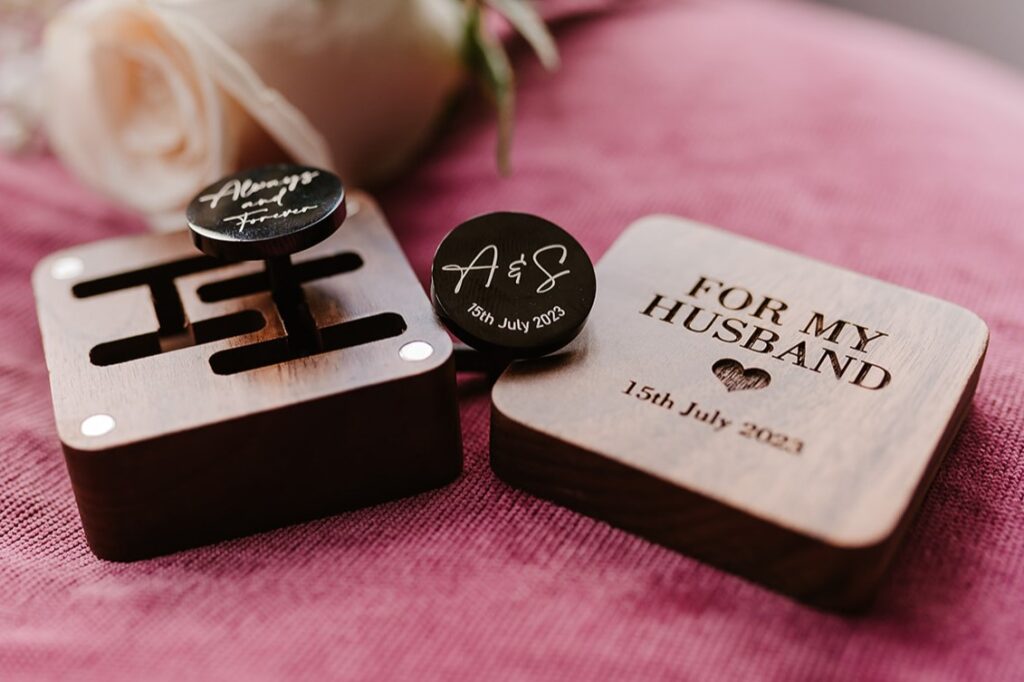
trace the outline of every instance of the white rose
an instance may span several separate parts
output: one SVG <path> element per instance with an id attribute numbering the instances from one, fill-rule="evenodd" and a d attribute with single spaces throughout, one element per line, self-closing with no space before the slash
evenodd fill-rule
<path id="1" fill-rule="evenodd" d="M 150 215 L 159 226 L 180 227 L 183 207 L 199 189 L 238 167 L 285 155 L 301 163 L 334 169 L 349 183 L 377 180 L 397 170 L 421 144 L 464 72 L 459 58 L 464 6 L 456 0 L 85 0 L 69 6 L 48 25 L 44 40 L 44 68 L 48 98 L 47 129 L 55 152 L 84 180 L 114 198 Z"/>

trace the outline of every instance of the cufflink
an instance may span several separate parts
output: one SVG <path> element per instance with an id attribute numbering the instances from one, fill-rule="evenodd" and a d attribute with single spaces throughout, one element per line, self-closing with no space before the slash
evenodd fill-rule
<path id="1" fill-rule="evenodd" d="M 596 293 L 596 278 L 592 262 L 580 244 L 566 231 L 548 220 L 526 213 L 498 212 L 478 216 L 458 225 L 441 242 L 434 257 L 431 274 L 431 298 L 437 315 L 452 334 L 472 350 L 462 349 L 456 353 L 458 368 L 470 370 L 504 365 L 513 360 L 540 357 L 562 349 L 580 334 L 593 306 Z"/>

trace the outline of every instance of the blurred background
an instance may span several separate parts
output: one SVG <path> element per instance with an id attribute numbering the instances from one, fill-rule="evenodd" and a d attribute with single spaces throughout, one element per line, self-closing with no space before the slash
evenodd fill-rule
<path id="1" fill-rule="evenodd" d="M 901 25 L 957 43 L 1020 71 L 1024 71 L 1024 0 L 806 0 L 844 9 Z M 0 0 L 0 152 L 30 151 L 41 147 L 37 123 L 42 113 L 42 94 L 38 86 L 39 60 L 36 47 L 43 23 L 70 0 Z M 543 7 L 546 0 L 534 0 L 537 6 Z"/>
<path id="2" fill-rule="evenodd" d="M 1010 64 L 1020 70 L 1024 70 L 1024 0 L 819 0 L 824 3 L 857 11 L 951 39 Z"/>

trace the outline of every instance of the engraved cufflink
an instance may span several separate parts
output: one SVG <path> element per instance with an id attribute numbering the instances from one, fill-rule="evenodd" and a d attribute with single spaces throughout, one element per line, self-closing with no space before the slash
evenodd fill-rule
<path id="1" fill-rule="evenodd" d="M 290 346 L 299 353 L 319 351 L 322 345 L 318 328 L 310 312 L 301 286 L 292 267 L 291 254 L 310 248 L 331 236 L 346 219 L 345 189 L 337 176 L 325 170 L 288 164 L 274 164 L 248 170 L 223 178 L 200 192 L 187 207 L 186 218 L 195 246 L 210 256 L 226 261 L 263 260 L 272 296 L 286 329 Z"/>
<path id="2" fill-rule="evenodd" d="M 548 220 L 526 213 L 498 212 L 478 216 L 458 225 L 441 241 L 434 258 L 431 275 L 431 299 L 439 318 L 456 337 L 478 353 L 464 350 L 457 354 L 459 368 L 470 371 L 492 370 L 512 360 L 539 357 L 561 350 L 580 333 L 592 308 L 596 293 L 596 279 L 592 262 L 580 244 L 566 231 Z"/>

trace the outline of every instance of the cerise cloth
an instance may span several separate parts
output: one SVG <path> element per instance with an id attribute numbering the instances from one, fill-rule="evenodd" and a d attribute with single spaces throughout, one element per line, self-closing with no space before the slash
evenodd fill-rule
<path id="1" fill-rule="evenodd" d="M 51 160 L 0 161 L 0 679 L 214 679 L 863 680 L 1006 680 L 1024 678 L 1024 86 L 1020 77 L 939 43 L 813 6 L 763 0 L 707 0 L 699 2 L 639 2 L 593 12 L 601 3 L 576 3 L 578 12 L 555 25 L 565 61 L 560 73 L 548 76 L 519 48 L 520 101 L 513 176 L 502 180 L 493 172 L 493 117 L 484 105 L 467 103 L 410 175 L 378 194 L 416 269 L 423 277 L 439 237 L 460 220 L 496 208 L 537 212 L 571 229 L 596 259 L 631 220 L 656 211 L 683 215 L 959 303 L 978 312 L 990 325 L 993 339 L 972 411 L 870 613 L 854 619 L 821 613 L 688 558 L 507 487 L 494 477 L 487 464 L 488 402 L 486 385 L 468 381 L 461 388 L 467 469 L 457 484 L 410 499 L 148 561 L 122 565 L 94 559 L 85 543 L 56 437 L 28 277 L 36 259 L 62 246 L 143 230 L 140 220 L 113 209 L 75 183 Z"/>

